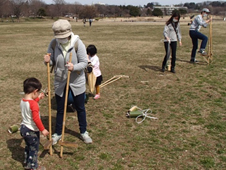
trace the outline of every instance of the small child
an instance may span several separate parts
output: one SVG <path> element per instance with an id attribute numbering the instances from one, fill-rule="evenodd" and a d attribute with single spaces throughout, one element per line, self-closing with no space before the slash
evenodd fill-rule
<path id="1" fill-rule="evenodd" d="M 95 99 L 96 99 L 100 98 L 100 85 L 103 79 L 102 76 L 100 68 L 100 64 L 98 56 L 96 55 L 97 51 L 96 47 L 94 45 L 90 45 L 87 47 L 88 61 L 89 63 L 90 61 L 93 67 L 93 72 L 96 77 L 96 82 L 95 86 L 96 90 L 96 94 L 94 98 Z"/>
<path id="2" fill-rule="evenodd" d="M 40 92 L 42 85 L 38 79 L 34 78 L 27 78 L 23 83 L 23 87 L 25 95 L 23 99 L 21 99 L 20 108 L 21 106 L 22 119 L 23 119 L 21 124 L 20 133 L 23 138 L 25 142 L 25 153 L 24 151 L 25 156 L 24 167 L 25 169 L 34 170 L 44 170 L 47 168 L 39 166 L 37 161 L 39 146 L 40 138 L 40 134 L 39 130 L 46 137 L 49 133 L 45 128 L 40 118 L 39 108 L 38 101 L 44 97 L 44 94 Z"/>

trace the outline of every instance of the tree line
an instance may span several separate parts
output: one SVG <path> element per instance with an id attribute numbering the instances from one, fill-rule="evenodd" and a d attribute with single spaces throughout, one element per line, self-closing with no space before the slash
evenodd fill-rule
<path id="1" fill-rule="evenodd" d="M 155 6 L 162 6 L 157 3 L 149 3 L 143 6 L 137 6 L 127 5 L 129 6 L 121 5 L 120 6 L 114 5 L 97 5 L 99 4 L 91 5 L 82 5 L 76 2 L 73 4 L 69 4 L 62 0 L 53 0 L 53 4 L 47 4 L 41 0 L 0 0 L 0 16 L 3 18 L 13 17 L 17 18 L 24 17 L 45 17 L 43 16 L 56 17 L 69 16 L 79 18 L 86 18 L 109 17 L 117 17 L 150 16 L 154 15 L 156 16 L 163 15 L 157 11 L 157 12 L 152 8 Z M 178 4 L 177 6 L 184 6 L 188 8 L 188 11 L 181 10 L 180 13 L 184 14 L 188 12 L 193 12 L 202 8 L 206 7 L 210 8 L 211 12 L 216 15 L 222 14 L 225 15 L 226 7 L 226 2 L 218 1 L 211 2 L 207 0 L 207 2 L 195 4 L 194 2 L 182 4 Z"/>

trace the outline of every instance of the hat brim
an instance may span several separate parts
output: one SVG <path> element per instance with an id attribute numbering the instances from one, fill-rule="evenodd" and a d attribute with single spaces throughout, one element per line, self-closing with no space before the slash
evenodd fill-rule
<path id="1" fill-rule="evenodd" d="M 55 38 L 66 38 L 70 36 L 71 35 L 71 31 L 67 32 L 69 33 L 59 34 L 61 33 L 55 34 Z"/>

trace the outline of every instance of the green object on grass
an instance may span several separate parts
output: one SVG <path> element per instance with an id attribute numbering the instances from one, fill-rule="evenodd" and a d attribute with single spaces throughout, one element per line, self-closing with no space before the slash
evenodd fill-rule
<path id="1" fill-rule="evenodd" d="M 132 111 L 128 112 L 128 117 L 136 117 L 143 114 L 142 110 L 134 110 L 136 111 Z"/>
<path id="2" fill-rule="evenodd" d="M 9 127 L 8 132 L 12 134 L 12 133 L 16 133 L 19 129 L 17 125 L 13 125 Z"/>

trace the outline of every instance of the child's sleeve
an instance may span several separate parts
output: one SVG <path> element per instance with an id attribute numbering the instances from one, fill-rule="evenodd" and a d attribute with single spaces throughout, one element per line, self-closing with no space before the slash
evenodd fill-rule
<path id="1" fill-rule="evenodd" d="M 43 124 L 40 118 L 39 109 L 38 103 L 35 101 L 33 103 L 32 101 L 32 105 L 30 102 L 30 108 L 32 112 L 32 116 L 33 120 L 38 128 L 40 130 L 38 131 L 43 131 L 45 129 Z"/>
<path id="2" fill-rule="evenodd" d="M 95 67 L 99 66 L 99 58 L 97 57 L 95 57 L 94 60 L 91 61 L 92 66 L 97 66 Z"/>
<path id="3" fill-rule="evenodd" d="M 41 100 L 40 99 L 38 96 L 36 99 L 34 99 L 37 103 Z"/>

